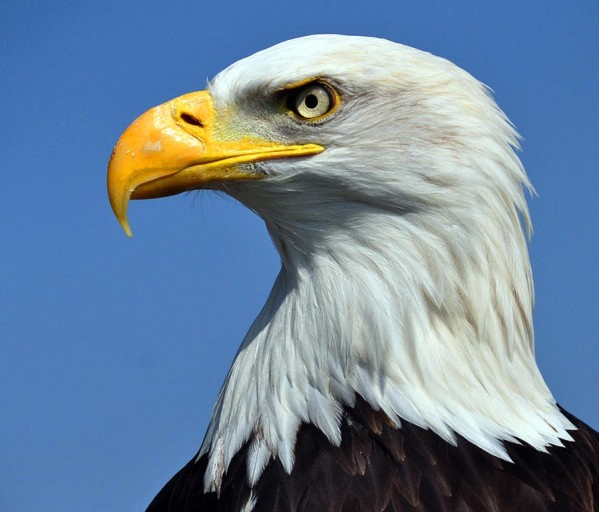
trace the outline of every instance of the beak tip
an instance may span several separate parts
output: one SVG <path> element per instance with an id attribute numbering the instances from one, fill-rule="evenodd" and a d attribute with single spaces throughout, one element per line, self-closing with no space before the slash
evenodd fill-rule
<path id="1" fill-rule="evenodd" d="M 120 224 L 121 226 L 128 238 L 132 238 L 133 236 L 132 232 L 127 219 L 124 219 L 120 221 Z"/>

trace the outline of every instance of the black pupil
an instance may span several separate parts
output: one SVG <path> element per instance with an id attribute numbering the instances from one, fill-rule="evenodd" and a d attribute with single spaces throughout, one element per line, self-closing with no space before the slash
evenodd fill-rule
<path id="1" fill-rule="evenodd" d="M 316 95 L 314 94 L 308 94 L 305 98 L 305 105 L 310 109 L 314 109 L 318 104 L 318 99 Z"/>

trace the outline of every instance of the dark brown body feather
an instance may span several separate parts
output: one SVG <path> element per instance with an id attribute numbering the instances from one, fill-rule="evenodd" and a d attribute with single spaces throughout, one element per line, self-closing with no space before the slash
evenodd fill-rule
<path id="1" fill-rule="evenodd" d="M 253 491 L 256 501 L 253 512 L 485 512 L 599 512 L 599 434 L 579 420 L 565 413 L 579 429 L 571 432 L 575 442 L 565 443 L 565 447 L 551 447 L 546 454 L 524 445 L 508 444 L 508 452 L 515 463 L 508 463 L 490 455 L 461 437 L 457 446 L 451 446 L 434 433 L 404 422 L 401 429 L 395 429 L 383 413 L 374 411 L 362 399 L 354 407 L 345 411 L 342 426 L 342 445 L 333 447 L 324 435 L 312 425 L 303 425 L 298 434 L 295 463 L 291 475 L 287 475 L 278 460 L 271 460 Z M 150 505 L 147 512 L 240 512 L 250 497 L 246 466 L 247 444 L 233 459 L 224 478 L 220 495 L 203 492 L 203 477 L 206 466 L 206 457 L 191 462 L 172 478 Z"/>

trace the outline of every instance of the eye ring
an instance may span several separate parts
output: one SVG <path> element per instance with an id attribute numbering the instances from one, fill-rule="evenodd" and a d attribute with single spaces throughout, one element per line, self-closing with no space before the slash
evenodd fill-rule
<path id="1" fill-rule="evenodd" d="M 287 105 L 290 111 L 298 118 L 303 120 L 312 121 L 318 120 L 329 114 L 336 109 L 338 101 L 338 96 L 329 85 L 319 81 L 313 81 L 294 90 L 288 97 Z"/>

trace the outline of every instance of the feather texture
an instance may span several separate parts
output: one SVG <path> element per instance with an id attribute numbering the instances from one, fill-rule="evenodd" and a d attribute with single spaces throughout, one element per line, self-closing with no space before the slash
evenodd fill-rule
<path id="1" fill-rule="evenodd" d="M 245 337 L 217 400 L 208 431 L 197 457 L 175 476 L 151 505 L 150 511 L 413 511 L 593 511 L 597 506 L 597 434 L 559 409 L 535 363 L 532 317 L 533 286 L 526 242 L 531 226 L 524 192 L 533 189 L 517 156 L 518 135 L 485 86 L 447 60 L 381 39 L 340 36 L 312 36 L 283 43 L 231 65 L 208 85 L 216 109 L 215 134 L 224 140 L 248 138 L 287 144 L 317 143 L 326 150 L 310 157 L 239 164 L 264 179 L 211 184 L 261 215 L 281 256 L 282 268 L 265 306 Z M 290 87 L 317 79 L 336 91 L 340 103 L 332 115 L 315 122 L 301 122 L 287 112 L 280 99 Z"/>
<path id="2" fill-rule="evenodd" d="M 500 458 L 509 459 L 501 441 L 519 439 L 539 449 L 568 440 L 571 424 L 561 415 L 535 364 L 533 345 L 532 316 L 533 291 L 526 242 L 520 219 L 530 225 L 523 189 L 530 185 L 516 154 L 517 135 L 484 86 L 450 62 L 420 51 L 380 39 L 338 36 L 315 36 L 289 41 L 242 60 L 219 74 L 208 87 L 216 104 L 227 113 L 222 125 L 262 138 L 324 145 L 325 152 L 305 159 L 254 164 L 268 178 L 254 182 L 227 183 L 226 191 L 263 217 L 284 263 L 267 304 L 244 340 L 217 403 L 201 453 L 211 453 L 205 488 L 215 490 L 234 453 L 257 431 L 263 443 L 291 471 L 296 432 L 301 422 L 315 424 L 332 443 L 339 443 L 339 407 L 352 404 L 356 392 L 398 424 L 404 419 L 433 431 L 452 444 L 458 434 Z M 281 88 L 313 77 L 326 79 L 338 89 L 342 103 L 331 119 L 319 124 L 298 124 L 272 109 L 272 99 Z"/>
<path id="3" fill-rule="evenodd" d="M 192 461 L 169 482 L 149 507 L 148 512 L 225 512 L 247 510 L 250 502 L 253 512 L 452 512 L 587 512 L 596 510 L 599 502 L 599 436 L 585 424 L 570 416 L 577 428 L 573 442 L 541 452 L 525 445 L 508 443 L 506 448 L 514 463 L 507 462 L 493 456 L 460 437 L 454 447 L 432 432 L 405 422 L 398 430 L 384 413 L 375 411 L 362 399 L 358 399 L 354 408 L 348 408 L 343 412 L 341 445 L 335 447 L 314 425 L 302 424 L 297 439 L 297 455 L 293 471 L 288 475 L 279 460 L 271 459 L 260 479 L 252 488 L 246 483 L 244 463 L 250 443 L 246 444 L 235 456 L 223 481 L 220 494 L 203 492 L 203 473 L 206 468 L 207 456 Z"/>

